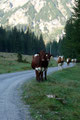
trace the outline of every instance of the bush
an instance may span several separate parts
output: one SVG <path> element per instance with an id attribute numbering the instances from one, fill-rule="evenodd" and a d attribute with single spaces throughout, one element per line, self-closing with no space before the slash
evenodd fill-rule
<path id="1" fill-rule="evenodd" d="M 18 53 L 17 56 L 18 59 L 17 60 L 18 62 L 22 62 L 22 54 L 20 53 Z"/>

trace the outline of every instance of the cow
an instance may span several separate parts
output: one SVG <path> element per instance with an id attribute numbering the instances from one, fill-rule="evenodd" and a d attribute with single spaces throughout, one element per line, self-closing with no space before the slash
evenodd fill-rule
<path id="1" fill-rule="evenodd" d="M 32 59 L 31 67 L 34 69 L 35 69 L 36 76 L 36 80 L 40 82 L 41 81 L 43 81 L 43 69 L 45 64 L 46 54 L 44 51 L 40 51 L 39 53 L 34 55 Z"/>
<path id="2" fill-rule="evenodd" d="M 58 66 L 58 68 L 59 66 L 62 71 L 62 66 L 64 62 L 64 57 L 63 56 L 59 56 L 57 60 Z"/>
<path id="3" fill-rule="evenodd" d="M 50 59 L 50 58 L 52 55 L 48 53 L 43 52 L 45 51 L 40 51 L 39 53 L 34 55 L 32 59 L 32 64 L 31 65 L 34 70 L 35 68 L 36 76 L 36 80 L 40 82 L 41 81 L 43 81 L 43 71 L 45 74 L 45 81 L 47 79 L 46 74 L 47 74 L 47 70 Z"/>
<path id="4" fill-rule="evenodd" d="M 67 65 L 69 65 L 71 62 L 71 58 L 67 58 L 66 63 L 67 61 Z"/>
<path id="5" fill-rule="evenodd" d="M 72 59 L 71 61 L 72 63 L 76 63 L 77 61 L 76 57 L 75 59 Z"/>

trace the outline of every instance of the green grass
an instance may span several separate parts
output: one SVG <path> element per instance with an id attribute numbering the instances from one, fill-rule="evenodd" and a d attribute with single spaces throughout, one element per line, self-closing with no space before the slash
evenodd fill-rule
<path id="1" fill-rule="evenodd" d="M 79 64 L 72 68 L 65 69 L 61 71 L 56 72 L 48 76 L 48 80 L 40 83 L 38 83 L 35 79 L 29 82 L 24 84 L 22 87 L 23 92 L 22 97 L 22 98 L 25 103 L 26 104 L 30 105 L 31 116 L 32 115 L 34 119 L 35 120 L 80 120 L 80 64 Z M 47 95 L 53 95 L 57 97 L 52 98 L 48 98 Z M 59 99 L 60 97 L 60 101 Z"/>
<path id="2" fill-rule="evenodd" d="M 51 57 L 48 67 L 53 67 L 57 66 L 57 62 L 52 58 L 54 57 Z"/>
<path id="3" fill-rule="evenodd" d="M 31 66 L 32 56 L 26 55 L 22 55 L 23 57 L 23 61 L 25 58 L 26 62 L 26 63 L 21 62 L 17 62 L 17 54 L 15 53 L 0 53 L 0 74 L 3 73 L 7 73 L 19 71 L 27 70 L 31 69 Z"/>

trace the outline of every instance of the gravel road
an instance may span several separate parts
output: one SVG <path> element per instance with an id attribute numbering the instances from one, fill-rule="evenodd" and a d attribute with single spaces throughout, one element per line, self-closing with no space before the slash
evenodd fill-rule
<path id="1" fill-rule="evenodd" d="M 20 99 L 19 93 L 19 89 L 22 84 L 26 81 L 27 81 L 32 78 L 35 77 L 35 72 L 32 70 L 28 70 L 30 71 L 17 72 L 13 73 L 1 74 L 0 77 L 0 120 L 32 120 L 32 119 L 29 112 L 29 106 L 25 106 Z M 52 68 L 48 68 L 48 74 L 52 72 L 54 72 L 58 70 L 58 67 L 54 67 Z M 68 67 L 66 64 L 66 62 L 63 67 L 63 68 L 72 67 L 73 65 L 74 64 L 70 64 Z"/>

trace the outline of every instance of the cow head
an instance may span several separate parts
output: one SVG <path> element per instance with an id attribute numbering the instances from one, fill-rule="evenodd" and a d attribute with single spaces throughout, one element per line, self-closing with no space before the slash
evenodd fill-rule
<path id="1" fill-rule="evenodd" d="M 50 53 L 46 53 L 46 60 L 49 62 L 52 55 Z"/>
<path id="2" fill-rule="evenodd" d="M 45 61 L 46 57 L 46 55 L 44 51 L 40 51 L 39 55 L 40 57 L 40 59 L 43 63 Z"/>

